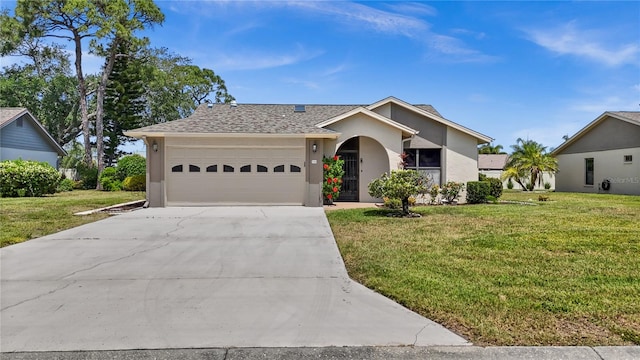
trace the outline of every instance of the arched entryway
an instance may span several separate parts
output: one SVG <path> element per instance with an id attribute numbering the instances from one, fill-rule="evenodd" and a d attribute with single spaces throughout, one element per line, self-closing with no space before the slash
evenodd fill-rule
<path id="1" fill-rule="evenodd" d="M 344 161 L 344 173 L 342 187 L 338 201 L 367 202 L 372 202 L 377 200 L 368 195 L 368 185 L 372 180 L 389 171 L 390 167 L 389 156 L 386 149 L 379 142 L 372 138 L 364 136 L 357 136 L 349 139 L 342 143 L 336 152 Z"/>

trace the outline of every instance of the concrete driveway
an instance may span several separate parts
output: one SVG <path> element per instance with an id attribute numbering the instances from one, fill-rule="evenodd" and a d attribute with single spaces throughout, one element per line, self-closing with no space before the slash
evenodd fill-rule
<path id="1" fill-rule="evenodd" d="M 465 345 L 466 341 L 439 325 L 406 309 L 350 280 L 348 276 L 322 209 L 297 207 L 216 207 L 144 209 L 1 249 L 0 348 L 1 352 L 230 347 L 265 347 L 437 345 Z"/>

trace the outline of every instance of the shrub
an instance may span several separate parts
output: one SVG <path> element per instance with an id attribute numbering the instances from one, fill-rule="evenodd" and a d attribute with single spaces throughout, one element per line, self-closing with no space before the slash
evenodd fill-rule
<path id="1" fill-rule="evenodd" d="M 478 181 L 487 181 L 488 178 L 487 175 L 480 173 L 479 174 Z"/>
<path id="2" fill-rule="evenodd" d="M 488 182 L 490 187 L 489 194 L 497 199 L 498 198 L 500 198 L 503 192 L 503 184 L 501 180 L 497 178 L 493 178 L 489 177 L 486 181 Z"/>
<path id="3" fill-rule="evenodd" d="M 55 193 L 57 187 L 61 179 L 59 172 L 47 163 L 42 162 L 17 160 L 13 161 L 9 160 L 0 162 L 0 196 L 5 197 L 21 197 L 25 196 L 34 197 Z"/>
<path id="4" fill-rule="evenodd" d="M 430 200 L 430 204 L 432 204 L 432 205 L 437 203 L 437 198 L 440 192 L 440 188 L 438 184 L 434 184 L 429 190 Z"/>
<path id="5" fill-rule="evenodd" d="M 83 163 L 78 165 L 78 173 L 81 184 L 81 189 L 95 189 L 97 185 L 98 179 L 98 171 L 96 166 L 88 167 Z"/>
<path id="6" fill-rule="evenodd" d="M 100 175 L 99 181 L 104 191 L 118 191 L 122 189 L 122 182 L 118 178 L 116 169 L 112 167 L 106 167 Z"/>
<path id="7" fill-rule="evenodd" d="M 66 178 L 61 180 L 57 187 L 56 192 L 66 192 L 71 191 L 74 189 L 76 182 L 71 179 Z"/>
<path id="8" fill-rule="evenodd" d="M 551 184 L 549 182 L 545 182 L 544 184 L 544 188 L 547 190 L 549 190 L 551 188 Z"/>
<path id="9" fill-rule="evenodd" d="M 464 188 L 464 183 L 460 183 L 452 181 L 448 181 L 445 185 L 442 186 L 441 191 L 442 196 L 446 202 L 451 203 L 458 198 L 460 193 Z"/>
<path id="10" fill-rule="evenodd" d="M 401 209 L 402 207 L 402 201 L 399 199 L 397 199 L 385 197 L 386 198 L 383 198 L 384 205 L 386 208 L 393 209 Z"/>
<path id="11" fill-rule="evenodd" d="M 511 190 L 514 188 L 514 184 L 512 180 L 510 178 L 507 183 L 507 187 L 510 191 Z"/>
<path id="12" fill-rule="evenodd" d="M 140 155 L 136 154 L 132 155 L 125 156 L 118 160 L 117 167 L 117 175 L 118 179 L 122 181 L 131 176 L 142 175 L 146 175 L 146 159 Z"/>
<path id="13" fill-rule="evenodd" d="M 472 181 L 467 183 L 467 192 L 466 199 L 468 203 L 473 204 L 483 203 L 487 202 L 487 198 L 490 194 L 490 183 L 486 181 Z"/>
<path id="14" fill-rule="evenodd" d="M 136 175 L 134 176 L 130 176 L 126 178 L 125 179 L 122 184 L 122 188 L 127 191 L 145 191 L 146 189 L 146 176 L 144 175 Z"/>
<path id="15" fill-rule="evenodd" d="M 328 158 L 323 156 L 323 186 L 322 190 L 323 194 L 323 198 L 326 203 L 331 203 L 339 197 L 342 184 L 342 178 L 344 175 L 344 160 L 340 159 L 338 155 Z"/>
<path id="16" fill-rule="evenodd" d="M 404 215 L 409 214 L 409 198 L 416 195 L 425 194 L 430 186 L 430 179 L 419 172 L 415 170 L 393 170 L 390 175 L 386 173 L 379 178 L 373 180 L 368 186 L 368 191 L 371 196 L 377 198 L 382 198 L 387 197 L 393 199 L 400 199 L 402 204 L 402 211 Z"/>
<path id="17" fill-rule="evenodd" d="M 498 199 L 495 197 L 491 195 L 488 195 L 487 198 L 487 202 L 494 203 L 494 204 L 498 203 Z"/>

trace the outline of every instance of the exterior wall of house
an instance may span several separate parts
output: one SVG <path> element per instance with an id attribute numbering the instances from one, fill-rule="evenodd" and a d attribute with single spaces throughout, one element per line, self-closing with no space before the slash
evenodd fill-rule
<path id="1" fill-rule="evenodd" d="M 392 104 L 391 107 L 391 119 L 406 126 L 419 131 L 419 133 L 413 137 L 409 144 L 409 148 L 438 148 L 445 144 L 447 126 L 443 124 L 425 117 L 398 105 Z"/>
<path id="2" fill-rule="evenodd" d="M 609 150 L 622 149 L 640 147 L 640 126 L 629 123 L 625 121 L 609 117 L 583 135 L 576 141 L 560 152 L 563 154 L 570 154 Z"/>
<path id="3" fill-rule="evenodd" d="M 640 147 L 602 151 L 593 151 L 580 153 L 562 154 L 557 155 L 558 163 L 560 171 L 556 175 L 556 191 L 571 192 L 602 193 L 640 195 Z M 585 185 L 585 162 L 587 158 L 594 158 L 594 185 Z M 607 178 L 611 184 L 610 191 L 601 190 L 601 182 Z M 624 155 L 632 155 L 632 162 L 624 163 Z"/>
<path id="4" fill-rule="evenodd" d="M 368 137 L 359 137 L 360 153 L 360 167 L 359 190 L 359 202 L 376 202 L 382 200 L 370 196 L 368 193 L 368 184 L 374 179 L 379 177 L 384 173 L 389 173 L 391 169 L 397 169 L 397 165 L 395 168 L 390 168 L 390 164 L 379 160 L 385 158 L 387 155 L 386 149 L 376 140 Z"/>
<path id="5" fill-rule="evenodd" d="M 56 150 L 42 135 L 36 124 L 31 120 L 30 116 L 25 114 L 21 117 L 4 126 L 0 131 L 0 160 L 15 160 L 19 159 L 37 161 L 44 161 L 57 169 L 57 160 L 58 154 Z"/>
<path id="6" fill-rule="evenodd" d="M 162 207 L 166 206 L 166 202 L 165 165 L 165 153 L 166 151 L 164 138 L 146 138 L 146 147 L 147 171 L 146 175 L 147 179 L 147 200 L 150 207 Z M 158 146 L 158 150 L 156 153 L 153 149 L 154 141 Z"/>
<path id="7" fill-rule="evenodd" d="M 6 147 L 0 147 L 0 161 L 11 160 L 16 160 L 18 159 L 34 161 L 45 162 L 49 163 L 52 167 L 57 168 L 58 166 L 58 156 L 56 152 L 40 151 L 21 149 Z"/>
<path id="8" fill-rule="evenodd" d="M 324 141 L 321 139 L 307 139 L 306 144 L 306 158 L 305 163 L 307 170 L 305 179 L 306 191 L 305 206 L 315 207 L 322 206 L 323 202 L 322 193 L 323 171 L 323 164 L 322 160 L 324 151 Z M 311 149 L 314 143 L 317 147 L 315 154 Z"/>
<path id="9" fill-rule="evenodd" d="M 446 134 L 446 146 L 444 150 L 443 173 L 442 175 L 443 183 L 450 181 L 460 182 L 477 181 L 478 179 L 477 158 L 478 154 L 477 147 L 477 139 L 473 137 L 455 129 L 448 128 Z M 459 202 L 464 202 L 466 197 L 466 190 L 460 194 Z"/>

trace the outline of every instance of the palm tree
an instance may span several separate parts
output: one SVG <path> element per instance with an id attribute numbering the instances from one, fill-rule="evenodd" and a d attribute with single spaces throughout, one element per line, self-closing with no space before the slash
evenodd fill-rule
<path id="1" fill-rule="evenodd" d="M 502 152 L 503 146 L 501 145 L 492 146 L 491 144 L 484 144 L 478 148 L 478 153 L 481 154 L 502 154 L 505 152 Z"/>
<path id="2" fill-rule="evenodd" d="M 513 152 L 510 156 L 505 168 L 503 178 L 510 178 L 515 179 L 525 190 L 527 187 L 523 185 L 522 180 L 528 176 L 529 178 L 529 186 L 533 189 L 534 184 L 542 185 L 543 181 L 543 173 L 547 173 L 552 174 L 558 172 L 558 167 L 557 160 L 548 153 L 546 147 L 532 140 L 525 140 L 518 138 L 515 145 L 512 145 Z"/>

